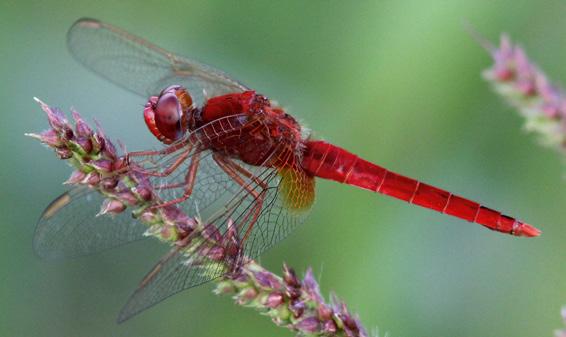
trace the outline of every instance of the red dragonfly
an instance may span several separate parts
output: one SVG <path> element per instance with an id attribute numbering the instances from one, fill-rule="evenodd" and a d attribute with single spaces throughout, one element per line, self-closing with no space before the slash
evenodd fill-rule
<path id="1" fill-rule="evenodd" d="M 129 153 L 129 158 L 151 176 L 163 206 L 178 205 L 190 214 L 199 214 L 217 226 L 226 228 L 234 221 L 242 236 L 245 255 L 254 258 L 285 237 L 295 226 L 303 221 L 314 200 L 316 178 L 328 179 L 397 198 L 407 202 L 485 226 L 489 229 L 517 236 L 535 237 L 541 233 L 538 229 L 494 210 L 446 191 L 390 171 L 328 142 L 312 139 L 304 127 L 272 101 L 222 72 L 211 67 L 169 52 L 149 42 L 111 25 L 92 19 L 81 19 L 72 26 L 68 34 L 68 46 L 73 55 L 88 68 L 115 83 L 145 97 L 151 96 L 142 113 L 150 132 L 165 145 L 160 149 Z M 39 222 L 35 239 L 36 251 L 43 256 L 87 254 L 143 238 L 145 227 L 128 215 L 119 215 L 114 218 L 96 217 L 102 198 L 95 192 L 78 188 L 66 193 L 47 208 Z M 124 320 L 180 291 L 221 276 L 222 271 L 199 274 L 186 265 L 186 257 L 169 253 L 148 275 L 122 311 L 119 320 Z"/>

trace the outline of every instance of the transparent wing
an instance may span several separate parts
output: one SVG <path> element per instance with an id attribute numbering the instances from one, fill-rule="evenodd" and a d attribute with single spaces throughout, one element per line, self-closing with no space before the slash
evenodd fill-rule
<path id="1" fill-rule="evenodd" d="M 288 235 L 298 224 L 304 221 L 313 202 L 314 196 L 314 180 L 296 165 L 289 165 L 284 169 L 247 165 L 239 161 L 227 158 L 220 158 L 213 153 L 207 153 L 202 155 L 196 182 L 190 198 L 179 205 L 188 215 L 198 214 L 205 220 L 208 232 L 214 232 L 217 237 L 226 237 L 230 228 L 237 228 L 238 240 L 243 241 L 242 254 L 247 258 L 255 258 Z M 176 247 L 156 265 L 146 276 L 120 313 L 119 322 L 125 321 L 138 313 L 183 290 L 202 284 L 229 272 L 234 261 L 227 257 L 220 263 L 212 262 L 202 254 L 220 247 L 212 247 L 206 242 L 191 248 L 190 253 Z M 172 186 L 182 185 L 182 175 L 173 174 L 168 178 L 155 179 L 156 184 Z M 182 190 L 170 189 L 162 189 L 160 195 L 162 199 L 174 198 L 181 194 Z M 181 168 L 180 172 L 187 172 L 186 168 Z M 226 169 L 226 162 L 232 170 Z M 240 172 L 235 177 L 234 172 Z"/>
<path id="2" fill-rule="evenodd" d="M 98 216 L 104 197 L 96 191 L 84 186 L 80 186 L 67 191 L 53 201 L 44 211 L 39 220 L 34 234 L 33 245 L 36 254 L 43 258 L 77 257 L 101 251 L 145 238 L 143 234 L 147 228 L 139 222 L 132 218 L 130 212 L 126 212 L 113 216 L 106 215 Z"/>
<path id="3" fill-rule="evenodd" d="M 94 19 L 82 18 L 73 24 L 68 33 L 67 38 L 68 47 L 75 58 L 88 68 L 105 78 L 133 92 L 144 96 L 155 95 L 168 86 L 174 84 L 182 85 L 187 88 L 197 103 L 203 103 L 203 89 L 211 97 L 228 93 L 248 90 L 245 86 L 221 71 L 190 59 L 178 56 L 159 47 L 143 39 L 111 25 Z"/>
<path id="4" fill-rule="evenodd" d="M 200 285 L 223 275 L 226 271 L 219 265 L 213 265 L 206 263 L 203 258 L 197 257 L 193 259 L 188 259 L 179 249 L 174 248 L 156 264 L 148 274 L 143 279 L 138 288 L 130 297 L 127 303 L 120 312 L 118 318 L 118 322 L 120 323 L 125 321 L 146 309 L 185 289 Z"/>

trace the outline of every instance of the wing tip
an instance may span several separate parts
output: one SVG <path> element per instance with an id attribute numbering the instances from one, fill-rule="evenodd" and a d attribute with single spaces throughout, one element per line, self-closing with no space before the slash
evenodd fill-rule
<path id="1" fill-rule="evenodd" d="M 66 38 L 66 42 L 68 50 L 76 57 L 73 51 L 72 45 L 73 37 L 74 33 L 81 29 L 89 28 L 93 30 L 102 28 L 104 24 L 99 20 L 87 17 L 81 17 L 72 24 L 67 32 Z"/>
<path id="2" fill-rule="evenodd" d="M 135 313 L 125 313 L 124 311 L 126 308 L 126 306 L 122 308 L 118 315 L 116 319 L 116 323 L 119 324 L 121 324 L 128 320 L 135 315 L 137 314 Z"/>
<path id="3" fill-rule="evenodd" d="M 71 30 L 75 27 L 90 28 L 97 28 L 95 29 L 101 28 L 103 24 L 100 20 L 88 17 L 82 17 L 78 19 L 71 25 L 70 31 Z"/>

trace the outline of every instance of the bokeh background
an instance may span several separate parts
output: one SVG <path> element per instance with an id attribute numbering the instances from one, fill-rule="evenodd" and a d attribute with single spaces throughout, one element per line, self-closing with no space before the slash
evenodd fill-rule
<path id="1" fill-rule="evenodd" d="M 114 323 L 118 311 L 136 285 L 165 249 L 152 240 L 73 261 L 43 262 L 33 255 L 31 244 L 35 223 L 43 208 L 62 191 L 70 169 L 34 140 L 23 137 L 24 132 L 43 131 L 48 123 L 32 99 L 33 95 L 61 108 L 76 107 L 85 117 L 98 119 L 112 138 L 121 138 L 131 150 L 155 145 L 145 128 L 140 110 L 146 98 L 135 96 L 91 74 L 72 59 L 65 48 L 65 31 L 78 17 L 87 16 L 114 23 L 174 51 L 216 66 L 280 102 L 320 136 L 386 167 L 472 198 L 542 227 L 545 235 L 536 239 L 521 239 L 494 233 L 480 227 L 391 199 L 331 182 L 319 181 L 317 202 L 308 221 L 291 236 L 262 257 L 262 263 L 276 271 L 285 260 L 301 273 L 312 265 L 325 293 L 336 291 L 370 330 L 395 336 L 547 336 L 560 326 L 559 309 L 566 301 L 566 269 L 565 168 L 559 154 L 539 146 L 534 137 L 521 131 L 522 119 L 491 92 L 479 73 L 491 63 L 488 55 L 466 34 L 462 23 L 467 20 L 493 41 L 501 31 L 509 32 L 554 79 L 566 79 L 566 4 L 562 1 L 509 0 L 501 1 L 185 1 L 3 1 L 0 5 L 0 147 L 2 162 L 0 168 L 0 336 L 290 336 L 291 332 L 277 328 L 267 318 L 233 305 L 230 299 L 212 295 L 210 285 L 183 292 L 121 325 Z"/>

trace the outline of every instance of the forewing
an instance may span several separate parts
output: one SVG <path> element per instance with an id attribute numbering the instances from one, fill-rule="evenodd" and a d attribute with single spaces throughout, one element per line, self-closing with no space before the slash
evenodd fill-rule
<path id="1" fill-rule="evenodd" d="M 44 211 L 39 220 L 34 234 L 33 245 L 35 251 L 40 257 L 47 258 L 72 257 L 86 255 L 122 245 L 134 241 L 143 239 L 146 228 L 143 224 L 134 219 L 127 210 L 120 214 L 114 215 L 98 215 L 104 198 L 98 191 L 87 188 L 89 187 L 80 186 L 67 191 L 54 200 Z"/>
<path id="2" fill-rule="evenodd" d="M 143 96 L 155 95 L 168 86 L 174 84 L 185 86 L 198 104 L 203 102 L 203 89 L 211 97 L 228 93 L 248 90 L 245 86 L 221 71 L 193 60 L 175 55 L 143 39 L 111 25 L 94 19 L 82 18 L 73 24 L 68 33 L 67 38 L 68 47 L 75 58 L 88 68 L 105 78 L 127 89 Z"/>

